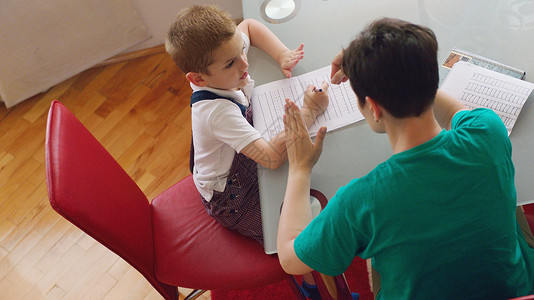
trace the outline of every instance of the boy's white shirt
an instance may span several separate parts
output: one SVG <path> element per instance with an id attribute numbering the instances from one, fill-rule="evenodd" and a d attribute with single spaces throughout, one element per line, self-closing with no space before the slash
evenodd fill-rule
<path id="1" fill-rule="evenodd" d="M 193 140 L 195 151 L 195 165 L 193 171 L 193 178 L 198 191 L 206 201 L 210 201 L 214 190 L 221 192 L 225 190 L 226 182 L 235 154 L 240 152 L 243 148 L 261 136 L 259 132 L 251 126 L 243 116 L 238 106 L 227 99 L 217 99 L 197 102 L 191 107 L 192 120 Z M 191 83 L 192 92 L 203 90 L 209 91 L 221 96 L 231 98 L 248 108 L 254 87 L 254 82 L 250 77 L 247 85 L 238 91 L 217 89 L 208 87 L 199 87 Z M 245 43 L 245 52 L 247 53 L 250 46 L 250 39 L 242 32 L 242 36 Z"/>

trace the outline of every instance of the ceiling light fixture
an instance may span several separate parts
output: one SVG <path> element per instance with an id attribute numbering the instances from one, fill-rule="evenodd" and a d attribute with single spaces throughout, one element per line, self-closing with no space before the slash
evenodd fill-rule
<path id="1" fill-rule="evenodd" d="M 285 22 L 295 17 L 299 10 L 300 10 L 301 2 L 300 0 L 265 0 L 261 5 L 260 10 L 260 14 L 262 18 L 266 21 L 270 23 L 276 24 Z"/>

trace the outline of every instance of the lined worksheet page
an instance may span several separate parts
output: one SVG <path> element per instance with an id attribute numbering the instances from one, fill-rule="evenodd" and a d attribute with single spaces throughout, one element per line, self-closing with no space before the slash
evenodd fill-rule
<path id="1" fill-rule="evenodd" d="M 523 106 L 527 100 L 534 87 L 534 84 L 509 76 L 471 64 L 463 62 L 456 62 L 440 88 L 462 101 L 467 106 L 471 109 L 481 107 L 486 107 L 495 111 L 501 118 L 510 134 Z"/>
<path id="2" fill-rule="evenodd" d="M 291 99 L 301 107 L 305 90 L 310 83 L 319 88 L 325 80 L 329 84 L 328 93 L 330 100 L 329 106 L 325 112 L 318 116 L 316 121 L 310 128 L 310 133 L 313 137 L 321 126 L 325 126 L 331 131 L 364 119 L 358 108 L 357 99 L 348 82 L 337 85 L 330 84 L 330 66 L 325 67 L 293 78 L 280 80 L 269 83 L 256 87 L 251 100 L 253 107 L 253 116 L 254 126 L 262 135 L 267 141 L 283 130 L 283 119 L 285 98 Z"/>

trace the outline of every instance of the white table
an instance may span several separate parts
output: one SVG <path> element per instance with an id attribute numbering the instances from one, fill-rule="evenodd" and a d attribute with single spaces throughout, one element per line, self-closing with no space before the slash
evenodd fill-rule
<path id="1" fill-rule="evenodd" d="M 263 0 L 243 0 L 243 17 L 257 19 L 265 24 L 290 48 L 297 47 L 300 42 L 304 43 L 305 58 L 294 68 L 294 75 L 299 75 L 330 64 L 333 57 L 344 47 L 371 21 L 383 16 L 398 18 L 430 27 L 436 35 L 439 43 L 438 59 L 441 63 L 453 47 L 469 51 L 527 71 L 526 81 L 534 81 L 534 4 L 500 0 L 443 1 L 435 0 L 377 0 L 373 1 L 355 0 L 303 0 L 299 14 L 290 21 L 280 24 L 270 24 L 261 19 L 259 9 Z M 322 155 L 313 171 L 311 185 L 325 194 L 330 199 L 338 188 L 354 178 L 363 176 L 390 156 L 392 152 L 386 135 L 373 133 L 364 121 L 327 134 Z M 519 205 L 534 202 L 534 100 L 531 94 L 510 136 L 513 147 L 513 158 L 516 169 L 516 185 Z M 287 163 L 275 171 L 259 167 L 260 192 L 266 253 L 275 253 L 279 213 L 285 190 L 287 175 Z M 278 66 L 274 61 L 260 50 L 251 48 L 249 55 L 249 72 L 258 85 L 283 78 Z"/>

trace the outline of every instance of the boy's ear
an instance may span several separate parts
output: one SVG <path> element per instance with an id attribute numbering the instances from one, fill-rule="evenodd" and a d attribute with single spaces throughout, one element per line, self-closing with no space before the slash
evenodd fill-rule
<path id="1" fill-rule="evenodd" d="M 187 72 L 185 78 L 186 76 L 186 79 L 195 85 L 200 87 L 204 87 L 207 86 L 208 83 L 207 82 L 203 77 L 201 73 L 191 72 Z"/>

